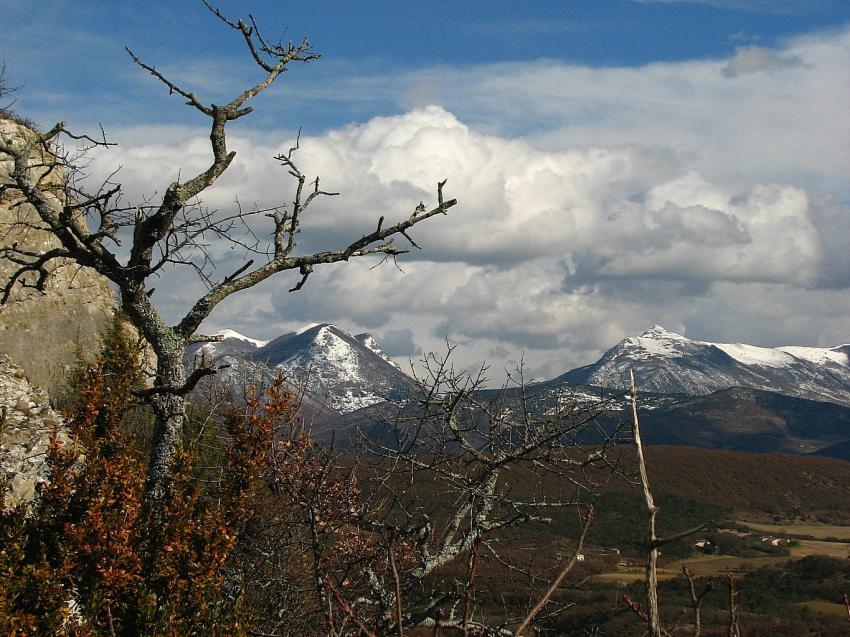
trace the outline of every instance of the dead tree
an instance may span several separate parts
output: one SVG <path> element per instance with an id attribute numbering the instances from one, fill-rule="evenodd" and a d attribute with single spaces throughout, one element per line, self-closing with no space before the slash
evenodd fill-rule
<path id="1" fill-rule="evenodd" d="M 705 597 L 713 589 L 710 583 L 698 594 L 696 590 L 694 574 L 689 568 L 687 564 L 683 564 L 682 569 L 683 574 L 688 581 L 689 591 L 691 599 L 691 608 L 693 611 L 693 637 L 701 637 L 702 633 L 701 614 L 701 607 Z"/>
<path id="2" fill-rule="evenodd" d="M 268 41 L 261 33 L 253 19 L 233 21 L 204 0 L 213 15 L 242 38 L 261 78 L 224 104 L 208 103 L 126 49 L 132 60 L 209 121 L 212 159 L 207 169 L 189 178 L 176 180 L 165 187 L 160 200 L 131 205 L 123 203 L 121 186 L 111 179 L 94 189 L 84 187 L 79 155 L 62 152 L 61 138 L 82 142 L 85 151 L 109 145 L 105 138 L 74 135 L 62 122 L 45 132 L 34 132 L 23 139 L 0 137 L 0 160 L 12 160 L 12 182 L 0 186 L 33 207 L 41 223 L 59 240 L 59 247 L 40 253 L 12 246 L 1 255 L 19 266 L 2 292 L 7 300 L 14 285 L 29 285 L 42 289 L 53 262 L 61 259 L 94 269 L 118 286 L 121 309 L 150 344 L 158 358 L 154 384 L 142 396 L 151 404 L 157 422 L 149 465 L 147 493 L 154 502 L 161 497 L 173 458 L 181 443 L 187 395 L 202 377 L 216 373 L 216 369 L 204 365 L 187 374 L 183 356 L 191 343 L 216 340 L 196 332 L 217 305 L 231 295 L 254 286 L 280 272 L 296 271 L 301 277 L 291 291 L 302 289 L 314 267 L 377 254 L 391 259 L 407 251 L 396 246 L 392 238 L 401 236 L 418 248 L 407 232 L 415 225 L 437 215 L 444 215 L 457 201 L 443 199 L 443 181 L 436 188 L 437 204 L 428 209 L 421 205 L 397 223 L 386 224 L 381 216 L 373 229 L 340 249 L 306 254 L 297 254 L 297 239 L 305 213 L 316 198 L 338 194 L 321 189 L 319 178 L 310 179 L 298 168 L 294 156 L 299 144 L 276 158 L 294 181 L 294 196 L 288 204 L 268 209 L 220 213 L 206 209 L 198 199 L 231 166 L 236 153 L 227 146 L 227 123 L 250 115 L 249 101 L 267 89 L 294 63 L 311 61 L 319 57 L 306 39 L 297 44 Z M 201 278 L 207 287 L 177 324 L 167 324 L 152 301 L 152 280 L 172 267 L 191 267 Z M 209 239 L 231 240 L 246 250 L 245 262 L 225 275 L 217 273 L 204 246 Z M 239 225 L 263 214 L 271 219 L 272 229 L 269 241 L 245 241 L 236 234 Z M 59 190 L 50 175 L 65 174 Z"/>
<path id="3" fill-rule="evenodd" d="M 633 372 L 630 370 L 630 384 L 632 429 L 638 464 L 639 476 L 647 512 L 647 532 L 645 542 L 645 548 L 647 556 L 646 565 L 645 598 L 646 610 L 627 597 L 626 601 L 629 607 L 636 612 L 647 625 L 649 637 L 662 637 L 670 633 L 663 628 L 660 615 L 657 588 L 658 583 L 657 570 L 658 549 L 662 546 L 694 534 L 706 527 L 705 523 L 666 538 L 658 538 L 656 534 L 656 517 L 660 509 L 655 503 L 648 477 L 638 416 L 638 408 L 637 389 Z M 699 626 L 699 615 L 696 614 L 696 626 Z"/>
<path id="4" fill-rule="evenodd" d="M 418 376 L 419 393 L 390 413 L 360 428 L 363 449 L 354 466 L 365 500 L 347 524 L 356 530 L 360 543 L 376 547 L 353 568 L 336 568 L 322 573 L 323 594 L 337 610 L 336 618 L 355 616 L 377 634 L 398 634 L 409 629 L 439 627 L 466 635 L 515 635 L 532 628 L 535 622 L 555 616 L 566 606 L 551 598 L 576 563 L 591 519 L 589 504 L 601 483 L 617 471 L 617 454 L 607 453 L 616 440 L 613 432 L 600 428 L 597 418 L 613 406 L 609 401 L 582 403 L 568 395 L 548 396 L 544 405 L 519 372 L 503 390 L 485 390 L 484 370 L 472 375 L 454 369 L 448 356 L 428 355 Z M 570 556 L 553 569 L 548 557 L 541 568 L 506 554 L 506 532 L 526 524 L 550 522 L 553 509 L 573 509 L 583 529 L 579 537 L 569 539 Z M 473 593 L 482 585 L 481 572 L 497 570 L 527 582 L 533 594 L 527 607 L 511 609 L 500 617 L 497 625 L 487 625 L 491 620 L 475 616 Z M 461 569 L 466 572 L 451 587 L 444 574 Z M 338 600 L 332 593 L 335 588 L 343 596 Z"/>
<path id="5" fill-rule="evenodd" d="M 3 99 L 17 90 L 16 88 L 9 85 L 6 76 L 6 64 L 4 60 L 3 62 L 0 62 L 0 99 Z M 0 113 L 4 112 L 8 113 L 14 102 L 11 102 L 4 105 L 0 105 Z"/>

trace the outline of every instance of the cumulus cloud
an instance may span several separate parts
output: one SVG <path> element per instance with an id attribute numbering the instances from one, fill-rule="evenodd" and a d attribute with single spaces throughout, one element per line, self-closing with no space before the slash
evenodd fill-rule
<path id="1" fill-rule="evenodd" d="M 420 201 L 434 203 L 436 181 L 448 177 L 447 192 L 461 201 L 448 217 L 435 218 L 413 230 L 422 251 L 412 249 L 399 263 L 372 269 L 373 261 L 318 268 L 303 291 L 289 295 L 294 277 L 277 278 L 222 304 L 210 320 L 210 328 L 231 327 L 264 339 L 311 321 L 336 322 L 348 330 L 373 332 L 400 362 L 409 355 L 440 348 L 446 338 L 462 345 L 457 351 L 465 365 L 490 356 L 496 368 L 514 365 L 521 355 L 539 375 L 553 375 L 589 361 L 619 339 L 656 322 L 704 338 L 827 345 L 850 327 L 845 299 L 850 280 L 850 263 L 844 240 L 850 231 L 847 186 L 847 86 L 834 80 L 850 50 L 850 35 L 844 33 L 794 42 L 774 55 L 780 60 L 806 59 L 811 65 L 788 63 L 774 68 L 762 59 L 762 71 L 747 82 L 729 82 L 720 73 L 736 63 L 743 74 L 741 49 L 729 60 L 656 64 L 636 69 L 591 69 L 549 63 L 464 69 L 467 105 L 449 101 L 302 138 L 298 159 L 303 170 L 343 196 L 321 200 L 304 220 L 301 251 L 339 247 L 373 229 L 379 217 L 406 218 Z M 129 144 L 111 151 L 93 167 L 97 172 L 122 163 L 121 179 L 130 198 L 163 189 L 171 179 L 203 169 L 209 160 L 208 141 L 202 132 L 125 131 Z M 232 210 L 235 193 L 243 205 L 269 206 L 292 198 L 292 181 L 272 157 L 292 145 L 292 133 L 240 129 L 229 139 L 238 156 L 228 172 L 205 197 L 205 206 Z M 172 319 L 192 295 L 192 281 L 176 272 L 157 294 Z M 224 273 L 238 264 L 243 255 L 214 240 L 209 247 Z M 550 125 L 545 133 L 512 134 L 522 117 Z M 269 230 L 258 218 L 257 233 Z M 481 106 L 478 117 L 464 115 Z"/>

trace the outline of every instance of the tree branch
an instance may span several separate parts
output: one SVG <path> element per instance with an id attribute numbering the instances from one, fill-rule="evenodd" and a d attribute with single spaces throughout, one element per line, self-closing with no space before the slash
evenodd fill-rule
<path id="1" fill-rule="evenodd" d="M 584 517 L 584 523 L 582 529 L 576 548 L 571 557 L 564 566 L 550 586 L 544 594 L 527 615 L 515 632 L 513 637 L 521 637 L 524 631 L 537 615 L 546 605 L 563 580 L 576 564 L 581 553 L 586 536 L 594 515 L 594 509 L 590 505 L 585 512 Z"/>

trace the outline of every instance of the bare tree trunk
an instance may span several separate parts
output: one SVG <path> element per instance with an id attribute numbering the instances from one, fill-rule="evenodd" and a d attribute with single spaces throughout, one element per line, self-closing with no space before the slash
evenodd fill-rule
<path id="1" fill-rule="evenodd" d="M 655 504 L 650 488 L 647 474 L 637 411 L 637 391 L 634 374 L 630 371 L 632 418 L 634 443 L 636 448 L 639 466 L 640 478 L 647 510 L 648 518 L 647 522 L 648 526 L 646 541 L 647 551 L 646 576 L 646 591 L 648 632 L 651 637 L 661 637 L 662 633 L 659 613 L 657 587 L 657 566 L 658 548 L 655 522 L 658 509 Z"/>
<path id="2" fill-rule="evenodd" d="M 647 552 L 646 573 L 646 600 L 647 608 L 645 613 L 627 597 L 626 601 L 641 617 L 647 624 L 649 637 L 662 637 L 670 634 L 662 626 L 659 612 L 657 567 L 658 549 L 662 546 L 694 534 L 706 527 L 704 523 L 666 538 L 658 538 L 656 534 L 656 518 L 659 508 L 655 504 L 649 483 L 637 410 L 637 391 L 634 374 L 630 369 L 630 386 L 633 436 L 639 467 L 639 474 L 647 510 L 647 532 L 645 547 Z"/>
<path id="3" fill-rule="evenodd" d="M 737 619 L 737 610 L 736 599 L 737 593 L 735 590 L 734 581 L 734 577 L 730 571 L 727 575 L 728 588 L 729 592 L 729 610 L 728 637 L 740 637 L 740 631 Z"/>
<path id="4" fill-rule="evenodd" d="M 185 416 L 186 398 L 181 392 L 163 392 L 153 396 L 151 402 L 156 419 L 152 451 L 149 462 L 146 490 L 150 499 L 157 501 L 161 500 L 164 494 L 164 489 L 174 458 L 181 446 Z M 156 386 L 178 388 L 184 387 L 186 380 L 184 361 L 185 346 L 175 345 L 173 349 L 160 353 L 157 365 Z"/>

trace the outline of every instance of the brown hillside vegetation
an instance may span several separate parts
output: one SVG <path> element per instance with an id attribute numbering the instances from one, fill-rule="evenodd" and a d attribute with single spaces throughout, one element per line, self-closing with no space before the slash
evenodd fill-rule
<path id="1" fill-rule="evenodd" d="M 647 448 L 647 460 L 654 489 L 661 493 L 668 493 L 711 503 L 720 506 L 746 511 L 786 512 L 798 510 L 802 512 L 821 510 L 850 511 L 850 501 L 846 496 L 846 487 L 850 482 L 850 463 L 832 458 L 778 454 L 756 454 L 673 446 L 652 446 Z"/>

